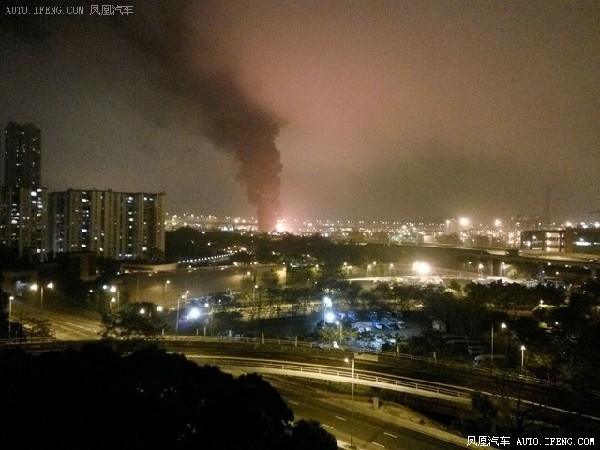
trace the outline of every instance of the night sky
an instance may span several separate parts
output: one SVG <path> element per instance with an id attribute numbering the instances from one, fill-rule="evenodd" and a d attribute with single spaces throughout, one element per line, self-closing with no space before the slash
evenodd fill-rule
<path id="1" fill-rule="evenodd" d="M 130 16 L 90 16 L 90 4 L 83 1 L 43 2 L 63 7 L 63 16 L 33 16 L 33 2 L 13 2 L 8 5 L 29 6 L 29 16 L 9 15 L 4 2 L 1 11 L 0 86 L 0 122 L 32 122 L 42 129 L 43 184 L 52 190 L 97 188 L 124 191 L 166 192 L 170 213 L 260 216 L 266 228 L 276 217 L 415 220 L 467 216 L 483 222 L 520 215 L 543 215 L 549 188 L 551 218 L 556 221 L 600 217 L 600 149 L 600 3 L 596 1 L 356 1 L 125 2 L 134 8 Z M 86 8 L 83 16 L 65 15 L 65 7 L 78 5 Z"/>

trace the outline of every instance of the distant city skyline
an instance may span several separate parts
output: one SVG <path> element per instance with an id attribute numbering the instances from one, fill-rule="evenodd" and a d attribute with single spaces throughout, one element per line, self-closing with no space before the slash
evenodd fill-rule
<path id="1" fill-rule="evenodd" d="M 520 1 L 492 2 L 270 2 L 257 7 L 255 2 L 237 0 L 228 3 L 133 1 L 131 14 L 67 16 L 16 16 L 0 10 L 0 83 L 5 87 L 0 123 L 34 123 L 44 135 L 43 178 L 49 190 L 86 189 L 167 193 L 167 211 L 209 211 L 215 214 L 261 217 L 267 225 L 276 218 L 335 217 L 351 220 L 426 220 L 466 216 L 479 223 L 519 216 L 548 216 L 551 221 L 597 220 L 600 204 L 595 193 L 600 191 L 600 78 L 600 9 L 595 1 L 568 2 Z"/>
<path id="2" fill-rule="evenodd" d="M 469 217 L 451 217 L 428 221 L 370 219 L 364 218 L 355 220 L 330 217 L 304 218 L 285 220 L 280 220 L 282 227 L 276 231 L 289 231 L 300 226 L 317 226 L 354 227 L 375 228 L 379 227 L 392 229 L 406 227 L 444 227 L 448 229 L 471 229 L 524 230 L 578 228 L 600 228 L 600 220 L 585 221 L 581 220 L 544 222 L 544 218 L 537 216 L 510 217 L 506 220 L 497 219 L 487 222 L 472 221 Z M 174 229 L 183 225 L 196 223 L 217 224 L 231 224 L 237 226 L 241 229 L 255 227 L 257 223 L 256 218 L 251 216 L 227 215 L 218 216 L 213 214 L 191 213 L 175 214 L 168 211 L 165 214 L 165 223 L 168 229 Z"/>

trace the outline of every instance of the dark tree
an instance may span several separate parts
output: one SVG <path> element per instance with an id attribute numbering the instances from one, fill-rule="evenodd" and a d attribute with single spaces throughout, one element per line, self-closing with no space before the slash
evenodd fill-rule
<path id="1" fill-rule="evenodd" d="M 3 291 L 0 286 L 0 337 L 8 337 L 8 321 L 9 319 L 8 314 L 9 296 Z"/>
<path id="2" fill-rule="evenodd" d="M 318 422 L 309 420 L 301 420 L 297 422 L 292 430 L 292 438 L 293 442 L 290 450 L 314 449 L 325 450 L 337 450 L 337 442 L 334 436 L 327 432 Z"/>
<path id="3" fill-rule="evenodd" d="M 480 392 L 474 392 L 472 395 L 471 402 L 474 410 L 480 418 L 477 424 L 479 431 L 483 434 L 497 435 L 497 431 L 498 411 L 491 398 L 487 395 Z"/>
<path id="4" fill-rule="evenodd" d="M 165 326 L 165 315 L 158 310 L 156 305 L 150 302 L 141 302 L 139 303 L 131 303 L 122 308 L 103 315 L 102 320 L 103 331 L 101 332 L 103 337 L 129 338 L 153 338 L 158 336 L 162 331 Z"/>
<path id="5" fill-rule="evenodd" d="M 0 353 L 0 394 L 3 410 L 3 448 L 27 448 L 96 449 L 118 448 L 137 449 L 161 448 L 168 449 L 261 450 L 333 448 L 329 445 L 313 445 L 314 442 L 336 442 L 315 424 L 304 430 L 304 425 L 292 426 L 293 414 L 276 390 L 255 373 L 236 378 L 210 366 L 199 366 L 179 354 L 169 354 L 153 345 L 120 352 L 113 349 L 125 341 L 114 343 L 102 343 L 85 346 L 80 352 L 71 350 L 45 353 L 36 356 L 17 350 Z"/>

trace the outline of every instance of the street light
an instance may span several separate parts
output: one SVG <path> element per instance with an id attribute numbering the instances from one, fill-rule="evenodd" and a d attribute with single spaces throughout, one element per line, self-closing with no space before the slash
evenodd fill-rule
<path id="1" fill-rule="evenodd" d="M 176 317 L 175 332 L 176 338 L 178 335 L 179 320 L 180 308 L 180 299 L 183 298 L 185 299 L 185 303 L 187 304 L 187 296 L 189 292 L 190 291 L 186 291 L 184 294 L 177 298 L 177 304 Z"/>
<path id="2" fill-rule="evenodd" d="M 12 306 L 12 302 L 14 299 L 14 295 L 13 297 L 12 295 L 8 297 L 9 302 L 8 313 L 8 325 L 7 323 L 8 333 L 7 338 L 10 339 L 11 337 L 11 326 Z"/>
<path id="3" fill-rule="evenodd" d="M 490 357 L 490 362 L 493 362 L 494 350 L 494 327 L 492 322 L 491 329 L 491 338 Z M 500 326 L 500 329 L 503 330 L 508 326 L 503 322 L 502 322 Z"/>
<path id="4" fill-rule="evenodd" d="M 110 287 L 110 291 L 111 293 L 115 293 L 116 291 L 116 300 L 115 297 L 111 297 L 111 309 L 112 307 L 112 303 L 116 303 L 117 308 L 119 308 L 120 304 L 120 290 L 114 285 Z"/>
<path id="5" fill-rule="evenodd" d="M 431 273 L 431 267 L 428 262 L 416 261 L 412 264 L 412 267 L 413 277 L 415 272 L 419 276 L 423 277 Z"/>
<path id="6" fill-rule="evenodd" d="M 40 293 L 40 308 L 43 309 L 44 286 L 42 285 L 39 286 Z M 37 291 L 38 289 L 38 285 L 35 283 L 31 285 L 30 290 L 33 291 Z M 53 289 L 54 286 L 52 282 L 49 282 L 45 287 L 49 289 Z"/>
<path id="7" fill-rule="evenodd" d="M 527 348 L 523 345 L 522 344 L 520 348 L 521 352 L 521 374 L 523 373 L 524 369 L 524 353 L 526 349 Z"/>
<path id="8" fill-rule="evenodd" d="M 351 362 L 351 379 L 352 377 L 351 386 L 351 424 L 350 431 L 351 429 L 350 436 L 350 448 L 354 449 L 353 438 L 354 415 L 354 364 L 356 358 L 352 357 Z M 346 363 L 350 362 L 348 358 L 344 358 Z"/>
<path id="9" fill-rule="evenodd" d="M 108 285 L 104 285 L 103 288 L 104 290 L 109 292 L 112 294 L 116 293 L 117 294 L 116 298 L 113 296 L 111 296 L 109 304 L 109 308 L 111 311 L 113 307 L 113 303 L 116 303 L 117 309 L 119 306 L 120 294 L 119 290 L 115 285 L 111 285 L 110 288 Z"/>
<path id="10" fill-rule="evenodd" d="M 162 303 L 165 304 L 165 298 L 168 285 L 171 283 L 170 280 L 166 280 L 163 286 L 162 299 Z"/>

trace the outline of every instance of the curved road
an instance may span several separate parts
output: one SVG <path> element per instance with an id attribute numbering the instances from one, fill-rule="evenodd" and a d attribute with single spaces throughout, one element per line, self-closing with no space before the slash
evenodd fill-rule
<path id="1" fill-rule="evenodd" d="M 14 320 L 24 317 L 31 317 L 47 319 L 51 322 L 56 338 L 62 341 L 77 341 L 98 339 L 100 330 L 99 315 L 85 311 L 61 310 L 54 307 L 41 310 L 38 305 L 33 306 L 13 299 L 12 306 L 12 315 Z M 239 356 L 244 354 L 251 357 L 293 360 L 304 362 L 312 361 L 327 365 L 340 365 L 340 352 L 336 352 L 335 362 L 327 350 L 320 355 L 296 349 L 289 342 L 281 346 L 264 346 L 254 343 L 232 347 L 230 342 L 221 340 L 213 342 L 204 342 L 201 348 L 207 354 L 234 355 Z M 559 408 L 550 408 L 556 416 L 566 412 L 578 410 L 580 415 L 583 411 L 588 411 L 593 415 L 587 417 L 594 422 L 598 420 L 594 415 L 597 408 L 575 408 L 568 400 L 578 401 L 579 396 L 574 393 L 555 392 L 546 388 L 543 403 L 548 404 L 553 404 L 553 394 L 561 399 Z M 413 365 L 403 361 L 401 365 L 393 364 L 386 360 L 386 366 L 385 372 L 390 375 L 407 376 L 406 370 L 410 370 L 412 375 L 420 378 L 419 382 L 423 384 L 435 384 L 445 378 L 438 378 L 445 371 L 435 370 L 438 376 L 435 381 L 431 378 L 432 374 L 431 370 L 427 370 L 427 375 Z M 197 353 L 199 342 L 194 342 L 192 347 L 187 346 L 183 339 L 179 342 L 169 342 L 168 348 L 173 351 L 187 353 L 192 349 Z M 382 367 L 382 362 L 373 364 L 365 362 L 360 363 L 373 367 Z M 469 385 L 473 387 L 474 374 L 470 372 Z M 449 384 L 456 384 L 451 381 L 458 381 L 454 375 L 454 380 L 445 380 Z M 594 407 L 598 404 L 588 399 Z M 481 385 L 478 390 L 485 391 Z M 580 418 L 586 417 L 581 414 Z M 541 412 L 538 408 L 537 413 Z"/>
<path id="2" fill-rule="evenodd" d="M 384 405 L 375 411 L 370 400 L 363 390 L 356 390 L 353 403 L 349 395 L 327 391 L 327 385 L 310 383 L 305 380 L 267 374 L 260 374 L 277 389 L 293 411 L 296 420 L 303 418 L 317 420 L 330 432 L 336 436 L 339 446 L 345 449 L 351 442 L 360 449 L 388 448 L 393 449 L 457 449 L 466 447 L 466 439 L 446 432 L 423 417 L 407 409 L 391 405 Z M 220 367 L 226 371 L 238 375 L 246 372 L 233 367 Z M 188 354 L 189 359 L 207 362 L 206 358 L 198 358 Z"/>
<path id="3" fill-rule="evenodd" d="M 422 425 L 412 420 L 418 420 L 417 415 L 401 409 L 385 405 L 378 410 L 374 410 L 369 399 L 356 395 L 354 405 L 347 396 L 337 395 L 296 380 L 274 376 L 265 376 L 267 380 L 274 385 L 294 412 L 296 420 L 303 418 L 317 420 L 338 439 L 338 443 L 348 443 L 352 440 L 355 446 L 360 449 L 369 449 L 428 450 L 433 449 L 454 450 L 466 447 L 466 439 L 463 445 L 447 441 L 451 440 L 464 441 L 451 435 L 431 425 Z"/>

